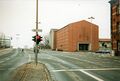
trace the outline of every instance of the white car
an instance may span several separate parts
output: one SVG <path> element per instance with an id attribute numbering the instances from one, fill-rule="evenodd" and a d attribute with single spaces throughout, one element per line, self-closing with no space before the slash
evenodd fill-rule
<path id="1" fill-rule="evenodd" d="M 99 50 L 94 53 L 101 53 L 108 54 L 109 53 L 110 55 L 111 51 L 112 50 Z"/>

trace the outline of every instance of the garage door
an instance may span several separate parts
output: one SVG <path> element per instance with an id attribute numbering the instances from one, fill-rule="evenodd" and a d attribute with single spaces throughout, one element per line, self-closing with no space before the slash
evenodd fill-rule
<path id="1" fill-rule="evenodd" d="M 89 44 L 79 44 L 79 50 L 87 51 L 89 46 Z"/>

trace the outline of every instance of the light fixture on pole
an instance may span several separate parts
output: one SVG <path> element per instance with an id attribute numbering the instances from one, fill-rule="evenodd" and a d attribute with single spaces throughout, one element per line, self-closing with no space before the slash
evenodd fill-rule
<path id="1" fill-rule="evenodd" d="M 87 18 L 91 20 L 91 24 L 92 22 L 92 20 L 95 19 L 95 18 L 91 16 L 92 17 Z"/>

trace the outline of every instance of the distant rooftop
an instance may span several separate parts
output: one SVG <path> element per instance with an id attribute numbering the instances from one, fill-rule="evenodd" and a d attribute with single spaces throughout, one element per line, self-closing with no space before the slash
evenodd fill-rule
<path id="1" fill-rule="evenodd" d="M 111 42 L 111 39 L 104 38 L 106 39 L 99 39 L 99 41 L 104 42 Z"/>

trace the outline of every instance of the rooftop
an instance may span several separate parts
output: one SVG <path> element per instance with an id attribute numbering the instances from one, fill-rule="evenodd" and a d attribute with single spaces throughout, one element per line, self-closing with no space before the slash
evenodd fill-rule
<path id="1" fill-rule="evenodd" d="M 111 39 L 104 38 L 106 39 L 99 39 L 99 41 L 104 42 L 111 42 Z"/>

